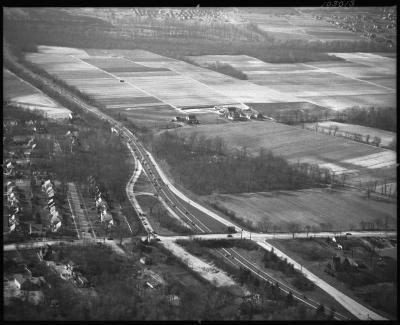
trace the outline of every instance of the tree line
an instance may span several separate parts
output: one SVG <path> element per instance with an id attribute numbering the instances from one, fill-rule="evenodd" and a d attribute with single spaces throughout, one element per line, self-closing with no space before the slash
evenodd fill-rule
<path id="1" fill-rule="evenodd" d="M 357 106 L 346 109 L 343 111 L 338 113 L 335 120 L 339 122 L 343 122 L 376 128 L 393 132 L 397 132 L 397 112 L 395 107 L 378 107 L 362 108 Z"/>

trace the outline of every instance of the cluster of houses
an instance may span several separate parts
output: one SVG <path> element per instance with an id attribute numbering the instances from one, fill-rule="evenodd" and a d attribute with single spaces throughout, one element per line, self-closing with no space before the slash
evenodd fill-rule
<path id="1" fill-rule="evenodd" d="M 49 210 L 51 215 L 50 224 L 50 230 L 53 232 L 57 232 L 60 228 L 62 224 L 61 220 L 61 216 L 56 206 L 56 193 L 55 188 L 51 181 L 48 178 L 42 185 L 42 191 L 46 193 L 47 202 L 47 206 Z"/>
<path id="2" fill-rule="evenodd" d="M 137 8 L 132 10 L 132 14 L 141 17 L 161 18 L 159 17 L 171 18 L 179 20 L 190 20 L 209 21 L 225 19 L 227 14 L 225 10 L 217 10 L 209 8 L 205 9 L 198 7 L 196 8 L 179 8 L 181 9 L 164 8 L 158 9 L 154 8 L 150 9 L 146 8 Z"/>
<path id="3" fill-rule="evenodd" d="M 7 194 L 7 206 L 9 210 L 8 220 L 9 232 L 11 232 L 15 231 L 20 224 L 20 220 L 19 222 L 21 211 L 21 207 L 18 193 L 16 189 L 15 183 L 11 181 L 8 181 L 6 185 Z"/>
<path id="4" fill-rule="evenodd" d="M 40 268 L 35 268 L 35 266 L 31 264 L 27 265 L 25 261 L 18 256 L 13 258 L 4 257 L 4 262 L 10 274 L 5 276 L 4 287 L 4 304 L 6 305 L 10 303 L 12 299 L 20 299 L 24 301 L 27 301 L 32 304 L 36 305 L 44 303 L 44 294 L 42 290 L 45 286 L 49 286 L 46 281 Z"/>
<path id="5" fill-rule="evenodd" d="M 57 274 L 61 277 L 60 278 L 66 281 L 72 281 L 75 286 L 80 288 L 84 288 L 89 287 L 90 283 L 86 277 L 82 275 L 77 265 L 71 261 L 65 264 L 54 261 L 55 257 L 55 252 L 50 245 L 46 245 L 46 246 L 39 249 L 38 253 L 39 261 L 43 262 Z"/>
<path id="6" fill-rule="evenodd" d="M 199 122 L 195 114 L 189 114 L 185 116 L 177 116 L 171 121 L 176 122 L 181 122 L 189 124 L 199 124 Z"/>
<path id="7" fill-rule="evenodd" d="M 393 45 L 393 40 L 384 38 L 391 38 L 390 35 L 396 35 L 396 16 L 395 11 L 383 11 L 379 17 L 372 15 L 334 15 L 327 18 L 327 22 L 335 25 L 341 28 L 354 32 L 363 33 L 363 36 L 378 42 L 385 42 L 390 49 Z M 321 20 L 323 16 L 317 16 L 314 18 Z"/>
<path id="8" fill-rule="evenodd" d="M 29 165 L 30 161 L 31 154 L 37 145 L 33 136 L 23 135 L 15 135 L 10 138 L 13 145 L 18 147 L 13 149 L 6 152 L 6 157 L 4 169 L 3 174 L 8 177 L 19 177 L 24 174 L 16 167 L 21 167 L 25 165 Z M 24 156 L 18 154 L 16 152 L 21 152 Z"/>
<path id="9" fill-rule="evenodd" d="M 254 119 L 262 117 L 257 111 L 243 104 L 239 104 L 241 105 L 227 105 L 215 106 L 214 109 L 218 111 L 220 117 L 223 117 L 229 120 L 238 121 L 246 121 L 244 120 Z"/>
<path id="10" fill-rule="evenodd" d="M 91 188 L 92 188 L 95 195 L 95 201 L 97 210 L 100 216 L 100 220 L 105 224 L 106 224 L 108 228 L 110 228 L 114 225 L 114 221 L 112 215 L 109 211 L 109 204 L 107 203 L 106 196 L 101 190 L 99 185 L 96 180 L 93 176 L 89 176 L 88 179 L 89 184 Z"/>

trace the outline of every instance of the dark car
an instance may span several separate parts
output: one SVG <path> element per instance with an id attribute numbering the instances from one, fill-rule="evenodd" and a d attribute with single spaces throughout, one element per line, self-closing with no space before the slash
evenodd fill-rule
<path id="1" fill-rule="evenodd" d="M 232 235 L 230 234 L 228 234 L 227 237 L 232 237 Z"/>
<path id="2" fill-rule="evenodd" d="M 352 234 L 348 232 L 348 233 L 345 234 L 347 235 L 352 235 Z"/>
<path id="3" fill-rule="evenodd" d="M 109 237 L 106 239 L 110 240 L 113 240 L 113 237 Z"/>

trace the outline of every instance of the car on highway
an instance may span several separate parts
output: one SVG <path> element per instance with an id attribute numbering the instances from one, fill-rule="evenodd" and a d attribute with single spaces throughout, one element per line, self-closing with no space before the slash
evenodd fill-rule
<path id="1" fill-rule="evenodd" d="M 161 239 L 157 237 L 154 239 L 157 241 L 161 241 Z"/>
<path id="2" fill-rule="evenodd" d="M 228 234 L 227 237 L 232 237 L 232 235 L 230 234 Z"/>
<path id="3" fill-rule="evenodd" d="M 113 240 L 113 237 L 109 237 L 106 239 L 110 240 Z"/>
<path id="4" fill-rule="evenodd" d="M 346 235 L 353 235 L 349 232 L 347 232 Z"/>

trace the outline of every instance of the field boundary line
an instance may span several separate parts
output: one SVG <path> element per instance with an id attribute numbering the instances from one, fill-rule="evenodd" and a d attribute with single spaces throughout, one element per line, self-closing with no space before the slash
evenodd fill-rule
<path id="1" fill-rule="evenodd" d="M 244 105 L 244 103 L 236 98 L 225 95 L 219 91 L 214 89 L 200 81 L 197 80 L 191 77 L 180 72 L 175 70 L 175 69 L 168 66 L 168 70 L 169 69 L 184 77 L 185 78 L 187 78 L 209 89 L 215 93 L 217 93 L 227 98 L 232 98 L 236 100 L 239 104 Z M 126 58 L 124 57 L 125 59 L 134 63 L 137 63 L 137 62 L 134 61 Z M 175 60 L 178 62 L 184 62 L 191 65 L 193 64 L 187 63 L 188 62 L 182 60 L 180 61 Z M 139 63 L 137 64 L 139 64 L 145 67 L 148 67 L 143 64 Z M 211 70 L 202 67 L 198 67 L 207 70 Z M 219 73 L 219 72 L 214 71 L 214 72 Z M 225 75 L 221 73 L 222 75 L 227 76 Z M 162 63 L 163 65 L 164 67 L 164 63 Z"/>
<path id="2" fill-rule="evenodd" d="M 325 68 L 321 68 L 314 66 L 310 64 L 303 63 L 303 65 L 315 68 L 321 71 L 322 72 L 332 73 L 343 77 L 361 82 L 367 83 L 373 85 L 377 87 L 382 88 L 393 91 L 388 94 L 395 93 L 397 93 L 395 89 L 384 86 L 368 81 L 352 77 L 350 77 L 344 74 L 332 71 L 329 70 Z M 368 94 L 369 96 L 369 93 Z"/>
<path id="3" fill-rule="evenodd" d="M 124 79 L 126 83 L 135 88 L 146 94 L 151 97 L 153 97 L 166 104 L 170 106 L 179 111 L 180 111 L 180 109 L 174 105 L 167 102 L 168 101 L 163 100 L 155 95 L 153 95 L 148 92 Z M 117 76 L 102 69 L 94 65 L 84 61 L 83 60 L 72 55 L 69 55 L 72 57 L 78 60 L 107 74 L 118 80 L 122 79 Z M 137 63 L 133 61 L 131 61 L 134 63 Z"/>

